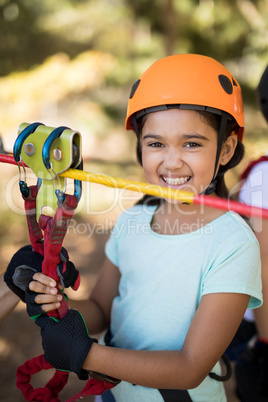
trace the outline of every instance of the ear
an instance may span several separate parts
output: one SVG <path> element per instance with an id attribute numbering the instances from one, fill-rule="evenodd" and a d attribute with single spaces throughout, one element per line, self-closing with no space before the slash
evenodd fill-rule
<path id="1" fill-rule="evenodd" d="M 237 144 L 238 139 L 237 135 L 233 132 L 227 139 L 222 146 L 222 147 L 219 160 L 219 164 L 223 166 L 227 164 L 230 161 L 234 154 Z"/>

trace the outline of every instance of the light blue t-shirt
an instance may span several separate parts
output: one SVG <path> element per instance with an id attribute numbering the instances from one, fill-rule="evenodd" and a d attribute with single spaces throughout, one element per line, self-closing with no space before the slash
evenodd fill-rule
<path id="1" fill-rule="evenodd" d="M 260 256 L 258 243 L 252 231 L 240 216 L 232 212 L 227 213 L 201 228 L 188 233 L 176 235 L 164 235 L 155 233 L 151 227 L 151 220 L 157 207 L 137 205 L 121 214 L 106 245 L 106 253 L 111 262 L 119 268 L 121 275 L 119 287 L 119 296 L 115 298 L 112 305 L 111 320 L 112 345 L 121 348 L 140 350 L 180 350 L 194 315 L 203 295 L 212 293 L 225 292 L 243 293 L 250 295 L 249 308 L 259 307 L 262 301 Z M 117 401 L 164 401 L 158 390 L 136 386 L 123 382 L 112 390 Z M 194 402 L 221 401 L 226 401 L 223 384 L 208 377 L 197 388 L 188 391 Z M 218 363 L 212 372 L 220 373 L 220 368 Z"/>

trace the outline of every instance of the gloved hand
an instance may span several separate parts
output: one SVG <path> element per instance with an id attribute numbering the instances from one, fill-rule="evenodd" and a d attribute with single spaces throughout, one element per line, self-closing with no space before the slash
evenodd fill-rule
<path id="1" fill-rule="evenodd" d="M 28 286 L 28 284 L 36 272 L 41 272 L 42 268 L 42 264 L 43 258 L 38 252 L 34 252 L 31 245 L 27 245 L 18 250 L 13 256 L 10 261 L 4 275 L 4 279 L 7 285 L 21 300 L 25 302 L 25 291 Z"/>
<path id="2" fill-rule="evenodd" d="M 73 372 L 77 374 L 79 379 L 83 380 L 87 380 L 89 376 L 87 371 L 81 368 L 93 342 L 98 342 L 97 340 L 90 337 L 87 330 L 83 317 L 77 310 L 70 310 L 65 317 L 59 321 L 49 317 L 45 314 L 38 317 L 35 322 L 41 327 L 42 344 L 44 351 L 44 359 L 57 369 Z"/>
<path id="3" fill-rule="evenodd" d="M 36 252 L 34 252 L 31 245 L 27 245 L 18 250 L 13 256 L 4 275 L 4 279 L 9 288 L 25 302 L 25 292 L 34 274 L 42 271 L 43 256 Z M 71 261 L 69 261 L 69 257 L 65 248 L 62 248 L 60 255 L 61 261 L 57 268 L 57 272 L 61 282 L 64 287 L 72 286 L 74 290 L 78 289 L 80 282 L 80 276 L 79 272 Z"/>

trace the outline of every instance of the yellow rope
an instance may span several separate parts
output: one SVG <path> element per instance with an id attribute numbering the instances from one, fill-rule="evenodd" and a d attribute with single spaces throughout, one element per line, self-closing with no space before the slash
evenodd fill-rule
<path id="1" fill-rule="evenodd" d="M 116 188 L 124 188 L 124 189 L 143 193 L 163 198 L 168 198 L 174 200 L 178 200 L 182 202 L 193 203 L 194 199 L 194 193 L 189 192 L 180 190 L 176 190 L 156 185 L 149 184 L 141 182 L 131 181 L 120 178 L 118 178 L 103 174 L 97 174 L 83 171 L 76 169 L 68 169 L 68 170 L 58 175 L 60 176 L 77 180 L 83 181 L 87 181 L 104 185 L 109 187 Z"/>

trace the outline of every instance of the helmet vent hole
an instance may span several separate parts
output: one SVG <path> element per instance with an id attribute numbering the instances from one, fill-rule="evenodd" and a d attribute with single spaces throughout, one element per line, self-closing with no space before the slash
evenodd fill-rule
<path id="1" fill-rule="evenodd" d="M 138 79 L 133 85 L 131 90 L 130 97 L 129 96 L 130 100 L 134 95 L 140 83 L 140 79 Z"/>
<path id="2" fill-rule="evenodd" d="M 227 94 L 232 94 L 233 92 L 233 87 L 232 83 L 229 78 L 225 75 L 218 75 L 219 81 L 222 87 Z"/>
<path id="3" fill-rule="evenodd" d="M 234 86 L 238 86 L 238 85 L 234 78 L 232 79 L 233 83 Z"/>

